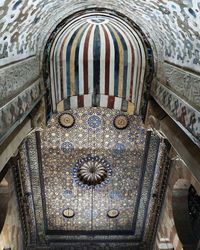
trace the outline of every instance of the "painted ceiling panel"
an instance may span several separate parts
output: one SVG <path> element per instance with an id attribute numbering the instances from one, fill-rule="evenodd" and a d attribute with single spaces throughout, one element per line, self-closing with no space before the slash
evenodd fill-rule
<path id="1" fill-rule="evenodd" d="M 20 148 L 19 168 L 16 169 L 16 180 L 19 185 L 19 192 L 20 206 L 24 216 L 23 227 L 26 233 L 25 240 L 27 245 L 34 249 L 41 247 L 51 249 L 72 249 L 77 245 L 77 249 L 84 244 L 97 244 L 100 248 L 106 246 L 109 250 L 116 249 L 116 243 L 120 249 L 135 249 L 139 246 L 146 250 L 153 244 L 155 232 L 160 211 L 160 205 L 164 192 L 166 177 L 168 172 L 166 144 L 157 134 L 146 130 L 140 117 L 116 110 L 106 108 L 94 107 L 86 108 L 70 109 L 67 113 L 53 114 L 46 127 L 37 132 L 33 131 L 24 141 Z"/>
<path id="2" fill-rule="evenodd" d="M 48 230 L 67 230 L 74 231 L 78 230 L 93 231 L 99 230 L 114 231 L 122 230 L 131 231 L 136 216 L 138 192 L 132 192 L 140 188 L 140 181 L 142 174 L 142 165 L 146 134 L 139 117 L 130 117 L 130 125 L 124 131 L 114 128 L 113 121 L 115 117 L 119 112 L 114 110 L 96 108 L 92 109 L 82 109 L 71 111 L 75 119 L 75 123 L 73 127 L 67 130 L 58 124 L 58 115 L 54 116 L 48 125 L 47 129 L 42 136 L 43 167 L 44 183 L 46 198 L 46 206 L 48 226 Z M 94 187 L 82 183 L 77 175 L 77 166 L 81 165 L 81 160 L 90 163 L 93 159 L 86 161 L 89 156 L 98 157 L 106 161 L 109 166 L 111 173 L 107 178 L 105 182 Z M 62 215 L 63 210 L 69 207 L 75 211 L 75 216 L 70 220 L 65 218 Z M 112 209 L 117 209 L 120 214 L 116 219 L 108 219 L 107 212 Z M 101 164 L 101 161 L 97 161 Z"/>
<path id="3" fill-rule="evenodd" d="M 176 64 L 188 67 L 197 71 L 199 70 L 200 56 L 200 52 L 199 33 L 200 29 L 199 25 L 200 21 L 200 0 L 170 1 L 163 0 L 159 1 L 152 0 L 148 1 L 143 0 L 137 1 L 122 1 L 118 2 L 114 1 L 86 1 L 55 1 L 45 0 L 47 1 L 35 0 L 24 1 L 18 0 L 14 1 L 6 0 L 0 2 L 0 52 L 1 56 L 0 64 L 2 65 L 12 61 L 27 57 L 36 53 L 37 47 L 41 48 L 43 41 L 49 32 L 56 24 L 69 14 L 75 11 L 91 7 L 105 7 L 119 11 L 130 17 L 134 21 L 153 39 L 156 44 L 160 43 L 160 46 L 164 46 L 165 59 Z"/>

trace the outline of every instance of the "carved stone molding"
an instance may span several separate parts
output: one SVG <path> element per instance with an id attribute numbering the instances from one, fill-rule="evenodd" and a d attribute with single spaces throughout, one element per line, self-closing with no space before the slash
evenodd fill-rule
<path id="1" fill-rule="evenodd" d="M 26 89 L 13 99 L 5 105 L 4 106 L 0 108 L 0 141 L 3 141 L 6 137 L 6 136 L 10 134 L 17 125 L 22 122 L 22 121 L 28 114 L 33 108 L 41 98 L 43 95 L 43 90 L 40 82 L 36 80 L 36 82 Z"/>
<path id="2" fill-rule="evenodd" d="M 200 109 L 200 86 L 199 88 L 200 80 L 200 76 L 191 73 L 185 70 L 183 70 L 168 63 L 164 63 L 164 79 L 166 86 L 177 93 L 178 95 L 187 101 L 193 106 L 195 106 Z M 163 79 L 158 79 L 162 81 L 163 81 Z"/>
<path id="3" fill-rule="evenodd" d="M 169 89 L 160 83 L 158 82 L 152 86 L 152 94 L 158 103 L 165 111 L 184 131 L 197 145 L 200 145 L 200 112 L 194 108 Z"/>
<path id="4" fill-rule="evenodd" d="M 20 92 L 29 85 L 36 80 L 39 76 L 39 61 L 37 57 L 32 57 L 29 59 L 27 59 L 18 63 L 13 64 L 9 66 L 1 68 L 0 71 L 0 106 L 4 103 L 5 103 L 11 98 Z"/>

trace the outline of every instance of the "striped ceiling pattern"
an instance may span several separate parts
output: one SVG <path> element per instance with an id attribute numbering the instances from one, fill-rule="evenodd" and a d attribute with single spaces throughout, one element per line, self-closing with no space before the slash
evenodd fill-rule
<path id="1" fill-rule="evenodd" d="M 52 44 L 50 52 L 50 65 L 51 83 L 53 110 L 57 111 L 57 105 L 62 101 L 73 96 L 87 96 L 88 94 L 109 96 L 114 97 L 118 97 L 133 103 L 135 108 L 135 113 L 139 113 L 139 109 L 141 101 L 146 65 L 146 54 L 142 39 L 139 33 L 131 28 L 128 24 L 114 16 L 95 13 L 93 14 L 86 14 L 75 19 L 70 22 L 63 28 L 59 31 Z"/>

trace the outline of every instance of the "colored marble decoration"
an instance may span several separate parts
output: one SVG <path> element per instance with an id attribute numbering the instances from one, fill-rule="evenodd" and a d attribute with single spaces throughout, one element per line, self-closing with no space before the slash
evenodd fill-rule
<path id="1" fill-rule="evenodd" d="M 105 95 L 104 106 L 108 98 L 111 98 L 110 102 L 114 102 L 114 97 L 118 97 L 130 102 L 134 103 L 136 112 L 139 113 L 141 101 L 143 93 L 143 85 L 147 63 L 145 50 L 146 49 L 139 32 L 124 21 L 115 16 L 96 13 L 94 14 L 85 14 L 74 19 L 61 29 L 59 31 L 54 38 L 50 51 L 50 67 L 52 98 L 53 111 L 57 110 L 57 104 L 71 96 L 75 103 L 77 97 L 90 94 L 94 94 L 95 99 L 92 106 L 97 106 L 98 100 L 98 96 Z M 84 107 L 84 98 L 78 98 L 78 100 Z"/>
<path id="2" fill-rule="evenodd" d="M 115 117 L 114 122 L 114 126 L 119 129 L 125 129 L 128 125 L 129 122 L 127 117 L 123 115 L 119 115 Z"/>
<path id="3" fill-rule="evenodd" d="M 158 83 L 154 84 L 153 89 L 153 94 L 156 100 L 163 108 L 174 120 L 186 133 L 196 144 L 200 145 L 200 113 L 199 111 L 195 109 L 186 102 L 179 97 L 173 92 L 165 86 L 158 82 Z"/>
<path id="4" fill-rule="evenodd" d="M 82 187 L 89 188 L 100 188 L 107 184 L 112 175 L 112 171 L 110 163 L 105 159 L 98 156 L 94 156 L 88 155 L 88 156 L 81 158 L 76 164 L 75 162 L 75 166 L 73 170 L 73 176 L 75 180 L 76 183 Z"/>
<path id="5" fill-rule="evenodd" d="M 65 142 L 61 144 L 61 149 L 65 154 L 69 154 L 73 152 L 74 151 L 74 147 L 73 143 L 69 142 L 70 141 L 65 141 Z"/>
<path id="6" fill-rule="evenodd" d="M 92 128 L 94 128 L 94 129 L 99 127 L 101 124 L 101 118 L 98 116 L 96 115 L 92 115 L 94 116 L 89 117 L 88 121 L 88 125 Z"/>
<path id="7" fill-rule="evenodd" d="M 66 128 L 69 128 L 73 126 L 75 122 L 75 119 L 74 118 L 71 114 L 67 113 L 63 113 L 65 114 L 61 114 L 59 117 L 59 121 L 60 125 Z"/>

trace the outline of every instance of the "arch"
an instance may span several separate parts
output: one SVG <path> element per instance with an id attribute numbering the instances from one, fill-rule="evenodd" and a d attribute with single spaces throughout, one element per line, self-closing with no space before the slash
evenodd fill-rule
<path id="1" fill-rule="evenodd" d="M 0 234 L 3 228 L 7 213 L 8 204 L 9 198 L 9 186 L 7 181 L 5 177 L 4 177 L 0 183 L 0 209 L 1 213 L 0 218 Z"/>
<path id="2" fill-rule="evenodd" d="M 179 179 L 174 185 L 172 199 L 172 206 L 174 221 L 178 236 L 185 250 L 193 250 L 197 249 L 198 240 L 195 236 L 193 230 L 190 215 L 189 204 L 188 199 L 189 201 L 189 190 L 191 186 L 190 182 L 188 180 L 184 179 Z"/>
<path id="3" fill-rule="evenodd" d="M 144 36 L 134 27 L 128 22 L 120 18 L 113 14 L 100 12 L 94 12 L 92 13 L 78 14 L 60 27 L 58 27 L 48 41 L 45 51 L 45 81 L 50 90 L 51 102 L 54 112 L 61 112 L 71 108 L 96 106 L 113 108 L 137 114 L 141 114 L 145 110 L 146 100 L 144 96 L 147 86 L 152 79 L 153 71 L 153 57 L 151 48 Z"/>

